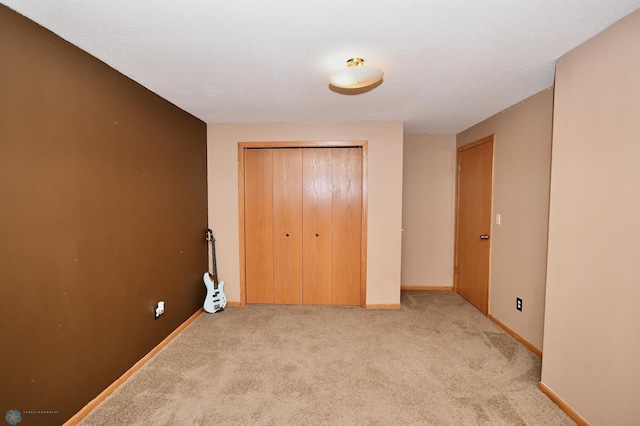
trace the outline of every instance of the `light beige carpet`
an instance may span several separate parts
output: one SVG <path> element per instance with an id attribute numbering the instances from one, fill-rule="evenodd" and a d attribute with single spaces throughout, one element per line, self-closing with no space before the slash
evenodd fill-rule
<path id="1" fill-rule="evenodd" d="M 402 292 L 402 310 L 367 310 L 356 307 L 280 306 L 254 306 L 231 308 L 216 314 L 202 314 L 166 347 L 84 419 L 82 425 L 566 425 L 575 424 L 537 388 L 541 366 L 541 361 L 455 293 L 444 291 Z"/>

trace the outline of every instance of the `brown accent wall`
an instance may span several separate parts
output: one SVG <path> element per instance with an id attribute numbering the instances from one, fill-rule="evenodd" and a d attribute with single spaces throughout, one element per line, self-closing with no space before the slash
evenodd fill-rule
<path id="1" fill-rule="evenodd" d="M 204 291 L 200 275 L 208 268 L 205 237 L 207 214 L 206 125 L 91 56 L 2 5 L 0 8 L 0 209 L 0 412 L 3 416 L 10 409 L 23 410 L 23 423 L 30 422 L 28 411 L 55 411 L 38 420 L 55 424 L 67 420 L 201 307 Z M 166 301 L 166 314 L 154 321 L 153 308 L 158 300 Z"/>

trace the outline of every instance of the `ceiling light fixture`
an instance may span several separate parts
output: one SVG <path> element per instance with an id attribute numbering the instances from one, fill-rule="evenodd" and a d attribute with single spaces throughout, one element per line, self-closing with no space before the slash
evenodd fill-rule
<path id="1" fill-rule="evenodd" d="M 371 66 L 365 65 L 363 58 L 352 58 L 347 61 L 347 68 L 334 72 L 330 77 L 330 84 L 336 87 L 350 89 L 367 87 L 380 81 L 383 77 L 383 72 L 381 69 Z"/>

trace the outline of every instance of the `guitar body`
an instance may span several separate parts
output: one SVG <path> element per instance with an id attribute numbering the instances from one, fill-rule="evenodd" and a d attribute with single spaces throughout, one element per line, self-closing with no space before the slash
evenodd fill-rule
<path id="1" fill-rule="evenodd" d="M 219 281 L 216 285 L 211 274 L 209 272 L 205 272 L 203 277 L 204 284 L 207 290 L 203 306 L 204 310 L 209 313 L 215 313 L 222 310 L 226 307 L 227 301 L 224 291 L 224 281 Z"/>

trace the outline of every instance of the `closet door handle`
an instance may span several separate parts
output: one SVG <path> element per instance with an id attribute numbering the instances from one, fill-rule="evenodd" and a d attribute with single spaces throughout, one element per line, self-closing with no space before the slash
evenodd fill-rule
<path id="1" fill-rule="evenodd" d="M 291 235 L 288 233 L 286 233 L 285 236 L 288 237 Z"/>
<path id="2" fill-rule="evenodd" d="M 317 233 L 314 235 L 317 237 L 319 237 L 319 234 Z"/>
<path id="3" fill-rule="evenodd" d="M 481 235 L 480 238 L 482 240 L 488 240 L 489 238 L 489 236 L 485 234 L 483 235 Z"/>

